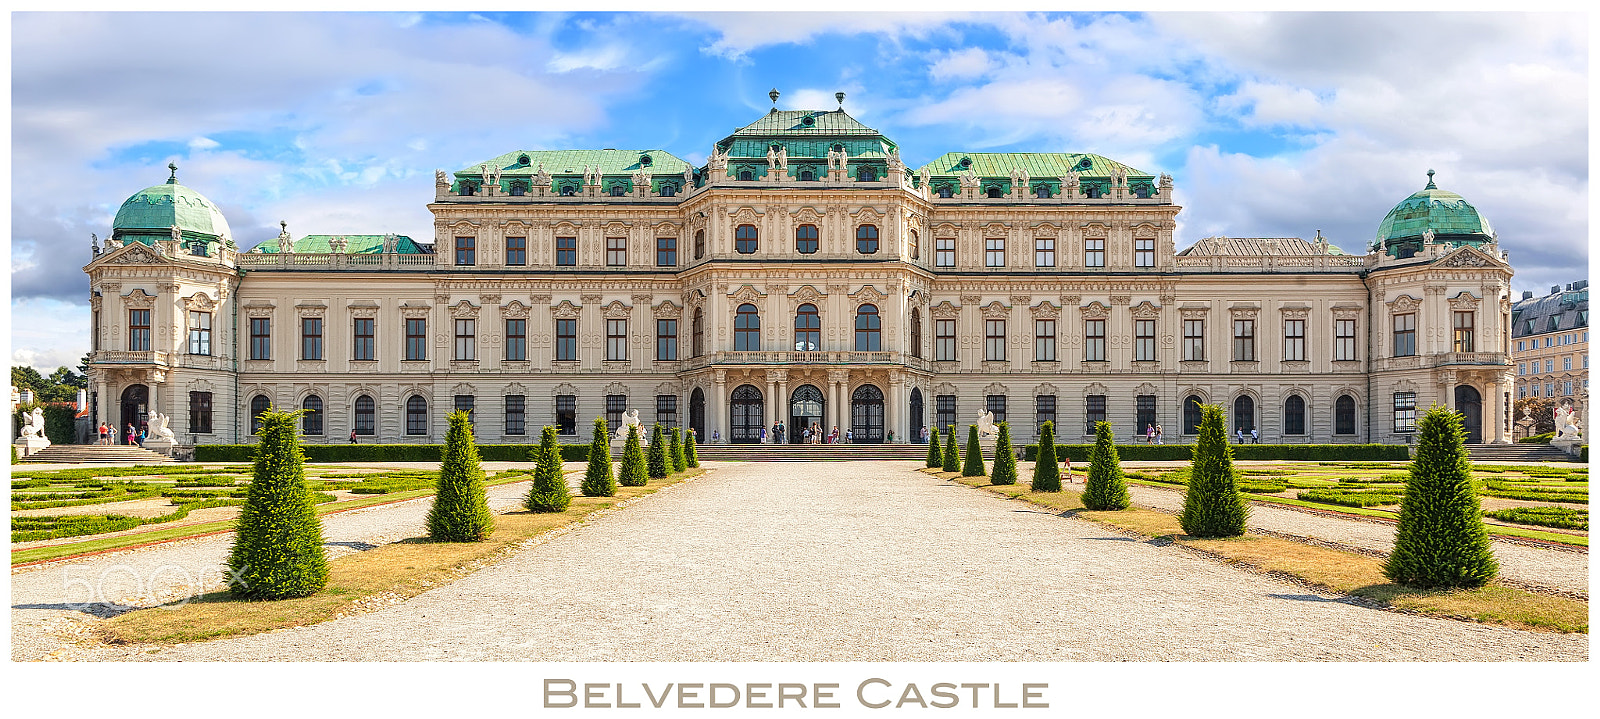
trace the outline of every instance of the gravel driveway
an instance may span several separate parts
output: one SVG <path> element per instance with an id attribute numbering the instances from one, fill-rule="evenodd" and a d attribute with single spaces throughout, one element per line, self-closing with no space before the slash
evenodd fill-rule
<path id="1" fill-rule="evenodd" d="M 173 660 L 372 660 L 703 661 L 1274 660 L 1587 660 L 1588 636 L 1536 633 L 1373 610 L 1310 594 L 1305 589 L 1109 532 L 1097 526 L 917 473 L 915 462 L 725 463 L 713 473 L 586 524 L 496 565 L 383 611 L 301 628 L 224 641 L 182 645 L 146 655 L 140 648 L 105 650 L 95 657 Z"/>

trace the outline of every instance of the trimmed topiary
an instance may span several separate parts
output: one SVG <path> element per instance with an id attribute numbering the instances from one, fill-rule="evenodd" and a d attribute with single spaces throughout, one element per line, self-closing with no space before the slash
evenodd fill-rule
<path id="1" fill-rule="evenodd" d="M 667 452 L 668 448 L 661 425 L 657 422 L 653 427 L 648 452 L 647 473 L 650 478 L 659 479 L 667 477 L 670 472 L 670 466 Z"/>
<path id="2" fill-rule="evenodd" d="M 1086 508 L 1094 511 L 1120 510 L 1128 508 L 1130 499 L 1113 438 L 1111 426 L 1108 422 L 1096 422 L 1096 443 L 1090 455 L 1090 467 L 1087 475 L 1082 501 Z"/>
<path id="3" fill-rule="evenodd" d="M 1013 485 L 1017 483 L 1017 461 L 1010 439 L 1008 422 L 1000 422 L 999 431 L 994 451 L 994 464 L 991 476 L 991 483 L 997 485 Z"/>
<path id="4" fill-rule="evenodd" d="M 1061 474 L 1055 451 L 1053 422 L 1047 421 L 1042 424 L 1038 456 L 1035 463 L 1031 489 L 1036 492 L 1055 492 L 1061 490 Z"/>
<path id="5" fill-rule="evenodd" d="M 1435 406 L 1417 423 L 1418 445 L 1401 502 L 1394 548 L 1382 568 L 1386 576 L 1393 582 L 1421 588 L 1480 587 L 1496 577 L 1499 570 L 1481 514 L 1480 500 L 1474 488 L 1459 413 Z"/>
<path id="6" fill-rule="evenodd" d="M 947 425 L 946 444 L 943 451 L 943 460 L 942 471 L 949 472 L 958 472 L 961 468 L 961 458 L 954 432 L 954 425 Z"/>
<path id="7" fill-rule="evenodd" d="M 484 476 L 468 413 L 460 410 L 451 412 L 448 418 L 449 426 L 433 504 L 427 518 L 429 538 L 441 542 L 472 542 L 486 540 L 494 530 L 494 518 L 487 504 Z"/>
<path id="8" fill-rule="evenodd" d="M 645 456 L 641 447 L 638 425 L 630 425 L 628 437 L 625 444 L 619 475 L 619 483 L 623 486 L 636 487 L 645 486 L 648 481 Z"/>
<path id="9" fill-rule="evenodd" d="M 584 496 L 614 496 L 617 488 L 609 446 L 609 433 L 606 420 L 602 417 L 597 417 L 594 422 L 593 437 L 589 448 L 585 478 L 580 486 Z"/>
<path id="10" fill-rule="evenodd" d="M 670 430 L 669 456 L 671 461 L 671 468 L 673 472 L 681 472 L 687 470 L 687 463 L 682 442 L 681 431 L 679 428 L 675 427 Z"/>
<path id="11" fill-rule="evenodd" d="M 1238 488 L 1231 447 L 1226 434 L 1223 408 L 1213 405 L 1201 405 L 1202 416 L 1197 441 L 1195 445 L 1180 523 L 1186 534 L 1197 537 L 1227 537 L 1240 536 L 1245 534 L 1249 508 Z"/>
<path id="12" fill-rule="evenodd" d="M 983 476 L 986 472 L 979 442 L 979 435 L 975 425 L 969 425 L 969 433 L 965 449 L 964 459 L 961 470 L 963 476 Z"/>
<path id="13" fill-rule="evenodd" d="M 540 447 L 536 451 L 538 457 L 532 485 L 523 505 L 532 512 L 545 513 L 564 512 L 570 504 L 571 497 L 562 470 L 562 462 L 557 445 L 556 429 L 547 425 L 543 430 Z"/>
<path id="14" fill-rule="evenodd" d="M 689 468 L 699 468 L 699 463 L 696 448 L 696 435 L 691 429 L 685 438 L 685 454 L 686 466 Z"/>
<path id="15" fill-rule="evenodd" d="M 236 524 L 236 534 L 227 565 L 230 571 L 229 588 L 234 595 L 254 599 L 280 599 L 309 596 L 321 590 L 327 583 L 328 567 L 323 548 L 322 527 L 303 473 L 304 458 L 299 446 L 298 412 L 278 412 L 270 410 L 261 415 L 260 440 L 251 484 Z"/>
<path id="16" fill-rule="evenodd" d="M 942 467 L 944 462 L 940 448 L 940 440 L 936 430 L 932 435 L 930 440 L 926 458 L 925 466 L 929 468 L 935 468 Z"/>

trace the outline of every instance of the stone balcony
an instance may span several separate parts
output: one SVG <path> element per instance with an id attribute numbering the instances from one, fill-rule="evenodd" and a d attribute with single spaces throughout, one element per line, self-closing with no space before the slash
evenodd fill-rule
<path id="1" fill-rule="evenodd" d="M 170 354 L 162 351 L 133 351 L 99 350 L 91 354 L 90 363 L 154 367 L 163 368 L 170 366 Z"/>
<path id="2" fill-rule="evenodd" d="M 237 266 L 251 271 L 274 270 L 302 271 L 339 270 L 352 270 L 369 271 L 374 269 L 431 268 L 439 261 L 439 256 L 431 254 L 354 254 L 332 253 L 245 253 L 237 255 Z"/>
<path id="3" fill-rule="evenodd" d="M 716 365 L 902 365 L 917 369 L 926 370 L 931 368 L 928 359 L 915 357 L 908 353 L 891 351 L 720 351 L 680 361 L 682 369 L 687 370 Z"/>
<path id="4" fill-rule="evenodd" d="M 1249 273 L 1358 273 L 1370 266 L 1368 257 L 1359 255 L 1249 256 L 1206 255 L 1202 256 L 1179 256 L 1175 258 L 1175 265 L 1178 270 Z"/>

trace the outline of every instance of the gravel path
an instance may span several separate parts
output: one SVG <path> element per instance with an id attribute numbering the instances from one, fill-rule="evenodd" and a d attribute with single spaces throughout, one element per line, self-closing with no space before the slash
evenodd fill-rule
<path id="1" fill-rule="evenodd" d="M 1378 611 L 1311 594 L 1299 587 L 1225 566 L 1170 547 L 1160 547 L 913 471 L 915 462 L 831 462 L 823 463 L 734 463 L 626 509 L 600 518 L 458 581 L 379 612 L 239 639 L 176 646 L 148 654 L 136 647 L 94 657 L 166 660 L 335 660 L 737 661 L 1238 660 L 1587 660 L 1588 636 L 1537 633 Z"/>

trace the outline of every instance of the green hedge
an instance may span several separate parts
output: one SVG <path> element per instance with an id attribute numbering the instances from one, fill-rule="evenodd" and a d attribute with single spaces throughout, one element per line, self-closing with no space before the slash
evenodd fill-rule
<path id="1" fill-rule="evenodd" d="M 1555 432 L 1547 432 L 1541 434 L 1533 435 L 1517 440 L 1518 443 L 1541 444 L 1549 444 L 1555 436 Z"/>
<path id="2" fill-rule="evenodd" d="M 42 406 L 43 412 L 45 436 L 53 444 L 74 444 L 76 435 L 76 407 L 70 403 L 52 403 L 38 404 L 21 404 L 13 413 L 12 435 L 14 439 L 19 438 L 23 424 L 22 414 Z"/>
<path id="3" fill-rule="evenodd" d="M 406 462 L 441 462 L 443 444 L 330 444 L 326 445 L 301 445 L 308 462 L 368 462 L 383 461 Z M 195 448 L 195 461 L 202 462 L 252 461 L 257 447 L 253 444 L 240 445 L 200 445 Z M 535 444 L 495 444 L 478 446 L 481 461 L 503 461 L 528 462 L 529 451 L 539 446 Z M 588 445 L 560 445 L 563 462 L 587 461 Z"/>
<path id="4" fill-rule="evenodd" d="M 1248 444 L 1232 446 L 1235 460 L 1381 460 L 1404 461 L 1409 459 L 1408 448 L 1402 445 L 1364 444 L 1315 445 L 1303 444 Z M 1188 461 L 1192 459 L 1192 445 L 1163 445 L 1131 444 L 1117 446 L 1117 452 L 1121 461 L 1154 461 L 1169 460 Z M 1086 462 L 1094 444 L 1062 445 L 1057 444 L 1057 457 L 1068 457 L 1075 462 Z M 1023 457 L 1024 461 L 1033 461 L 1037 454 L 1038 444 L 1030 444 L 1025 447 Z"/>

